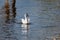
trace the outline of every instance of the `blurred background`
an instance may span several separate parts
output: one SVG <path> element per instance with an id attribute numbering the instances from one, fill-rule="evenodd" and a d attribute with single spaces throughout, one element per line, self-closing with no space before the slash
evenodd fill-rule
<path id="1" fill-rule="evenodd" d="M 60 37 L 60 0 L 0 0 L 0 40 L 54 40 L 53 36 L 54 37 Z M 22 18 L 24 18 L 24 14 L 27 13 L 29 14 L 31 24 L 29 25 L 20 24 Z M 58 39 L 59 40 L 59 38 L 55 38 Z"/>

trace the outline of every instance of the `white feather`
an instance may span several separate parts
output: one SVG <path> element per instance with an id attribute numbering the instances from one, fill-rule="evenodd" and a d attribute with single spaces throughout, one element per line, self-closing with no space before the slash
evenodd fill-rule
<path id="1" fill-rule="evenodd" d="M 26 15 L 23 16 L 26 18 L 23 19 L 22 17 L 21 22 L 24 24 L 26 24 L 30 22 L 30 19 L 26 17 Z"/>

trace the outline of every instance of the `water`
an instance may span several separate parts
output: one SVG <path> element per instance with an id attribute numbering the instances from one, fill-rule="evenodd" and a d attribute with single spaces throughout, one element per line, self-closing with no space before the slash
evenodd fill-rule
<path id="1" fill-rule="evenodd" d="M 52 40 L 53 39 L 53 37 L 57 37 L 57 36 L 60 36 L 60 18 L 59 17 L 60 17 L 60 3 L 59 3 L 60 1 L 59 0 L 52 0 L 50 1 L 50 0 L 16 0 L 16 10 L 13 11 L 13 12 L 12 12 L 12 10 L 10 10 L 10 13 L 12 15 L 12 13 L 16 13 L 16 17 L 15 16 L 10 16 L 10 20 L 8 19 L 9 17 L 6 17 L 6 14 L 4 10 L 5 0 L 0 0 L 0 40 Z M 21 18 L 23 18 L 23 17 L 25 13 L 28 13 L 30 17 L 31 20 L 31 24 L 29 25 L 20 24 L 21 21 Z M 9 3 L 11 8 L 11 4 L 12 3 L 11 0 L 9 0 Z M 12 8 L 12 9 L 15 9 L 15 8 Z"/>

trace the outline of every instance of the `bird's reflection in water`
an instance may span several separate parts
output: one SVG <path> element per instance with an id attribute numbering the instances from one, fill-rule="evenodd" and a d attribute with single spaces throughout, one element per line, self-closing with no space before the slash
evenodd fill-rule
<path id="1" fill-rule="evenodd" d="M 16 0 L 12 0 L 12 4 L 11 7 L 12 5 L 11 13 L 11 17 L 10 15 L 11 21 L 11 22 L 15 23 L 16 11 L 16 6 L 15 8 Z"/>
<path id="2" fill-rule="evenodd" d="M 5 23 L 9 23 L 7 24 L 11 23 L 9 22 L 10 18 L 9 20 L 9 15 L 6 15 L 5 18 Z"/>
<path id="3" fill-rule="evenodd" d="M 2 35 L 0 35 L 2 39 L 0 39 L 0 40 L 4 39 L 5 40 L 17 40 L 17 38 L 14 32 L 14 23 L 11 22 L 11 21 L 13 18 L 11 20 L 10 16 L 11 18 L 10 13 L 10 11 L 9 0 L 5 0 L 5 5 L 4 10 L 5 8 L 4 12 L 5 10 L 4 14 L 5 12 L 4 18 L 4 22 L 1 28 L 2 33 L 1 31 Z M 15 10 L 14 8 L 13 10 Z M 15 17 L 15 16 L 14 15 L 14 17 Z M 13 21 L 14 21 L 14 20 L 13 19 Z"/>
<path id="4" fill-rule="evenodd" d="M 16 5 L 16 0 L 12 0 L 12 11 L 11 9 L 13 18 L 17 17 L 16 16 L 16 10 L 15 3 Z"/>
<path id="5" fill-rule="evenodd" d="M 12 12 L 10 14 L 10 8 L 11 6 L 9 4 L 9 0 L 5 0 L 5 8 L 6 20 L 5 22 L 7 23 L 11 22 L 15 22 L 16 12 L 16 7 L 15 6 L 16 0 L 12 0 L 12 9 L 11 10 Z M 11 16 L 11 14 L 12 14 L 12 15 Z"/>
<path id="6" fill-rule="evenodd" d="M 13 14 L 11 18 L 13 20 L 11 21 L 15 23 L 16 12 L 16 8 L 15 5 L 12 9 L 12 14 Z"/>
<path id="7" fill-rule="evenodd" d="M 8 23 L 10 14 L 10 8 L 9 10 L 10 5 L 9 7 L 9 1 L 7 0 L 5 0 L 5 14 L 6 14 L 5 18 L 6 18 L 5 22 Z"/>
<path id="8" fill-rule="evenodd" d="M 21 32 L 22 30 L 22 37 L 23 35 L 22 39 L 27 40 L 28 39 L 29 27 L 30 29 L 29 25 L 23 24 L 21 25 L 22 29 Z"/>

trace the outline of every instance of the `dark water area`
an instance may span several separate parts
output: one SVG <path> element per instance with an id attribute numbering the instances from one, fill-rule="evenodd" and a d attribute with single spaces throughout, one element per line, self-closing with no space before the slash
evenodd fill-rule
<path id="1" fill-rule="evenodd" d="M 60 37 L 60 0 L 16 0 L 16 3 L 13 2 L 15 1 L 9 0 L 8 0 L 6 4 L 6 0 L 0 0 L 0 40 L 54 40 L 54 36 L 57 40 L 60 40 L 58 37 Z M 20 24 L 22 18 L 24 18 L 24 14 L 27 13 L 29 14 L 31 24 L 30 25 Z"/>

